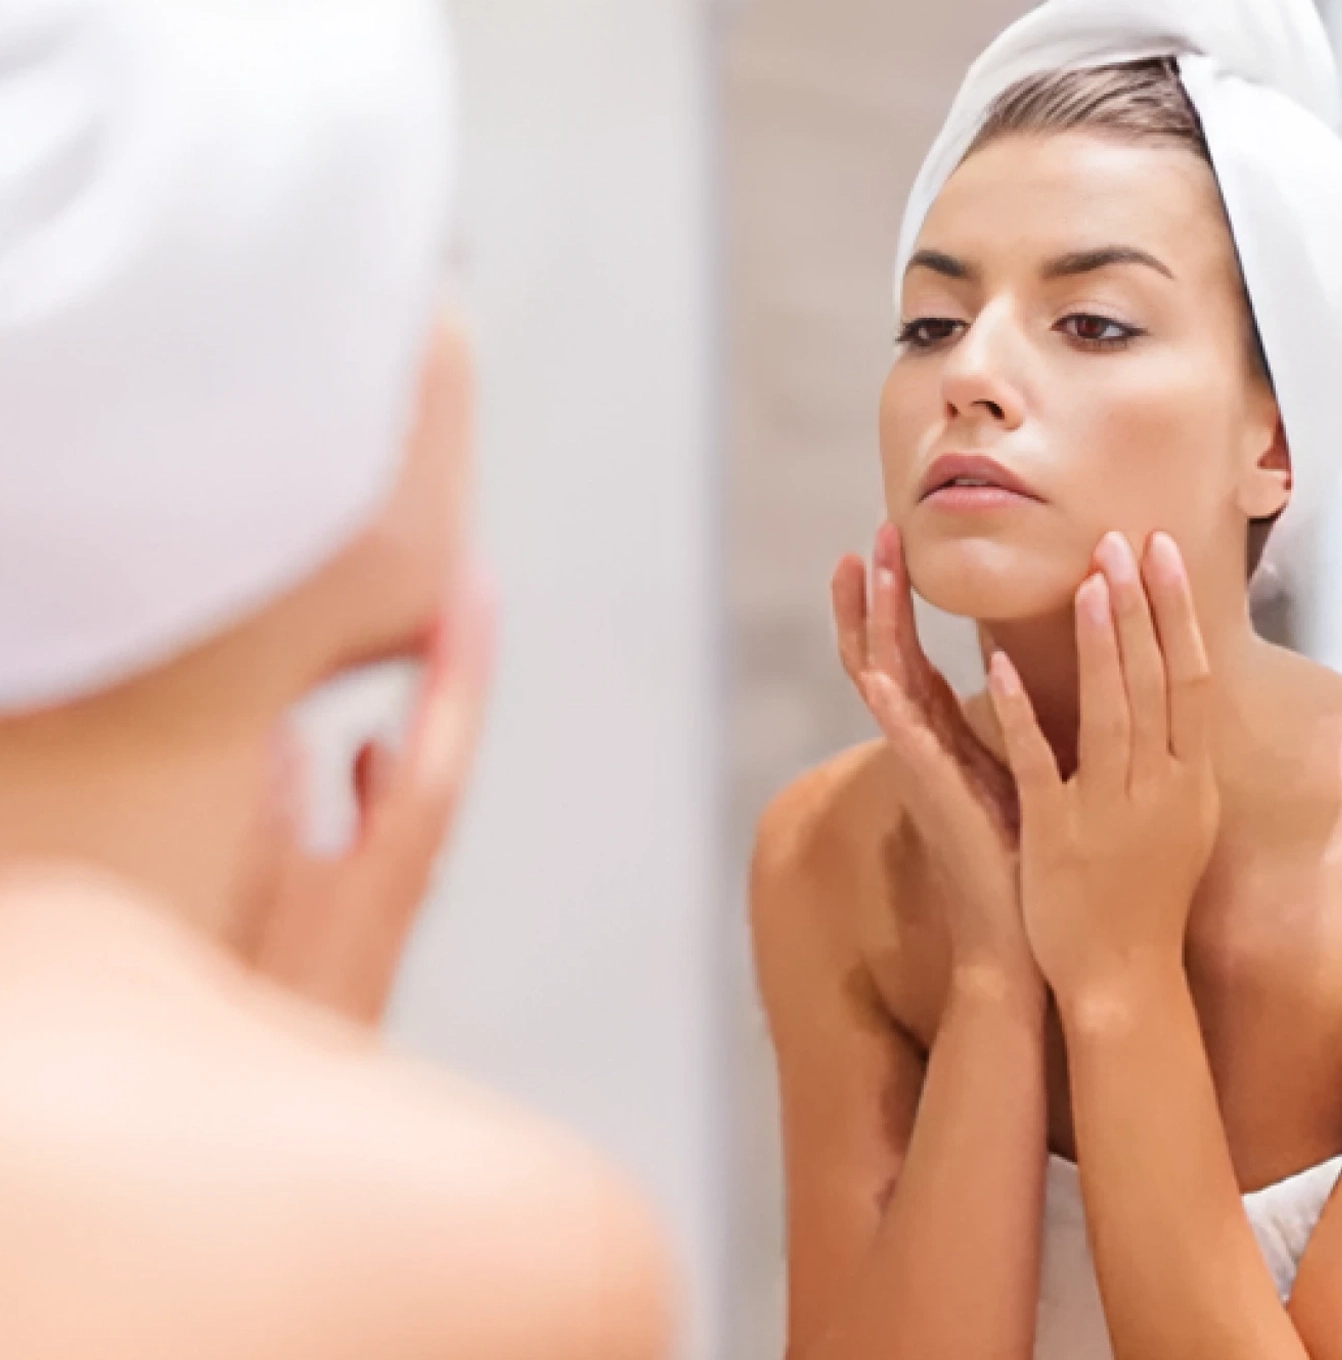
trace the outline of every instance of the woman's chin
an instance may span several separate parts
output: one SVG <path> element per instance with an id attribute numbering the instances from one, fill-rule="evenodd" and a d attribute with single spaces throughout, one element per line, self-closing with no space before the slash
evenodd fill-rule
<path id="1" fill-rule="evenodd" d="M 1067 611 L 1071 606 L 1075 592 L 1085 575 L 1086 564 L 1066 561 L 1063 554 L 985 539 L 962 539 L 925 543 L 906 539 L 909 573 L 913 587 L 928 603 L 949 614 L 986 623 L 1042 618 Z"/>

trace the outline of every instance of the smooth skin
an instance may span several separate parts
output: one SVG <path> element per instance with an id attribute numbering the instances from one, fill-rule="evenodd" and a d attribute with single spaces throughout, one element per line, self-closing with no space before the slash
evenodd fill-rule
<path id="1" fill-rule="evenodd" d="M 377 1031 L 437 858 L 465 789 L 487 698 L 493 648 L 493 602 L 472 566 L 466 527 L 472 390 L 470 352 L 455 325 L 443 323 L 427 357 L 420 412 L 398 484 L 371 525 L 309 581 L 205 645 L 113 690 L 43 713 L 0 721 L 0 1196 L 0 1352 L 35 1360 L 569 1360 L 660 1360 L 672 1347 L 671 1272 L 660 1232 L 638 1192 L 568 1132 L 389 1047 Z M 295 764 L 284 715 L 318 683 L 357 664 L 386 657 L 424 661 L 425 682 L 404 751 L 364 750 L 354 773 L 361 823 L 350 850 L 334 860 L 314 859 L 299 846 Z"/>
<path id="2" fill-rule="evenodd" d="M 1252 368 L 1230 242 L 1209 171 L 1188 153 L 1071 135 L 998 143 L 962 166 L 930 216 L 905 288 L 906 339 L 887 386 L 881 419 L 888 513 L 870 572 L 858 557 L 840 563 L 833 589 L 843 661 L 884 735 L 805 776 L 776 799 L 761 822 L 751 886 L 756 962 L 778 1058 L 789 1184 L 790 1360 L 925 1356 L 1026 1360 L 1033 1354 L 1046 1154 L 1078 1159 L 1109 1329 L 1119 1360 L 1247 1356 L 1333 1359 L 1342 1353 L 1342 1195 L 1329 1207 L 1284 1310 L 1253 1238 L 1240 1197 L 1342 1152 L 1342 680 L 1254 636 L 1244 584 L 1249 520 L 1276 513 L 1289 495 L 1289 457 L 1269 386 Z M 918 647 L 910 590 L 977 620 L 995 680 L 990 692 L 958 703 Z M 987 453 L 1028 481 L 1038 498 L 998 511 L 950 516 L 916 494 L 928 465 L 945 452 Z M 1117 244 L 1165 266 L 1095 260 Z"/>

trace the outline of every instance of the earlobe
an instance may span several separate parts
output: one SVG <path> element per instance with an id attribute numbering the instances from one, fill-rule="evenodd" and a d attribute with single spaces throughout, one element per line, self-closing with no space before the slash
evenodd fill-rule
<path id="1" fill-rule="evenodd" d="M 1271 445 L 1247 472 L 1241 484 L 1239 498 L 1239 507 L 1249 520 L 1265 520 L 1274 518 L 1285 509 L 1290 500 L 1293 484 L 1290 454 L 1282 420 L 1277 416 Z"/>

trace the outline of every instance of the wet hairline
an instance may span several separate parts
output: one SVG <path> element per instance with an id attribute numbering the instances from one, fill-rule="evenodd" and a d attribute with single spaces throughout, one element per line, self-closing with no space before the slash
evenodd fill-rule
<path id="1" fill-rule="evenodd" d="M 1083 138 L 1101 141 L 1113 146 L 1178 152 L 1203 170 L 1200 177 L 1210 190 L 1207 208 L 1213 214 L 1227 248 L 1228 282 L 1238 296 L 1245 321 L 1247 351 L 1253 373 L 1272 386 L 1271 370 L 1248 289 L 1233 229 L 1213 161 L 1182 138 L 1130 135 L 1119 129 L 1098 124 L 1057 127 L 1008 128 L 987 137 L 979 134 L 961 159 L 951 177 L 980 154 L 1011 143 L 1044 145 L 1062 138 Z M 1114 250 L 1138 254 L 1152 254 L 1132 242 L 1115 239 L 1096 240 L 1078 244 L 1075 254 Z M 909 270 L 927 253 L 955 260 L 954 253 L 940 249 L 936 242 L 919 243 L 899 281 L 901 289 L 909 276 Z"/>

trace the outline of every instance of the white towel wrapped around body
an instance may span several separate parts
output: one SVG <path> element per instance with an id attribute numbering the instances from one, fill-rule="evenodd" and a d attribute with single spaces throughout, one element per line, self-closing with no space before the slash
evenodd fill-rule
<path id="1" fill-rule="evenodd" d="M 1176 57 L 1186 90 L 1201 118 L 1279 400 L 1295 476 L 1292 500 L 1272 536 L 1265 559 L 1268 579 L 1284 582 L 1301 601 L 1300 642 L 1304 651 L 1334 666 L 1342 666 L 1342 614 L 1331 581 L 1342 591 L 1342 558 L 1337 470 L 1342 441 L 1336 394 L 1342 379 L 1342 97 L 1327 33 L 1311 0 L 1048 0 L 1006 31 L 973 66 L 912 191 L 903 227 L 898 260 L 898 288 L 930 208 L 968 150 L 996 100 L 1019 80 L 1054 69 L 1080 69 L 1159 57 Z"/>
<path id="2" fill-rule="evenodd" d="M 339 550 L 374 514 L 400 467 L 434 311 L 440 305 L 453 171 L 449 65 L 438 0 L 0 0 L 0 713 L 59 702 L 102 688 L 187 648 L 290 587 Z"/>

